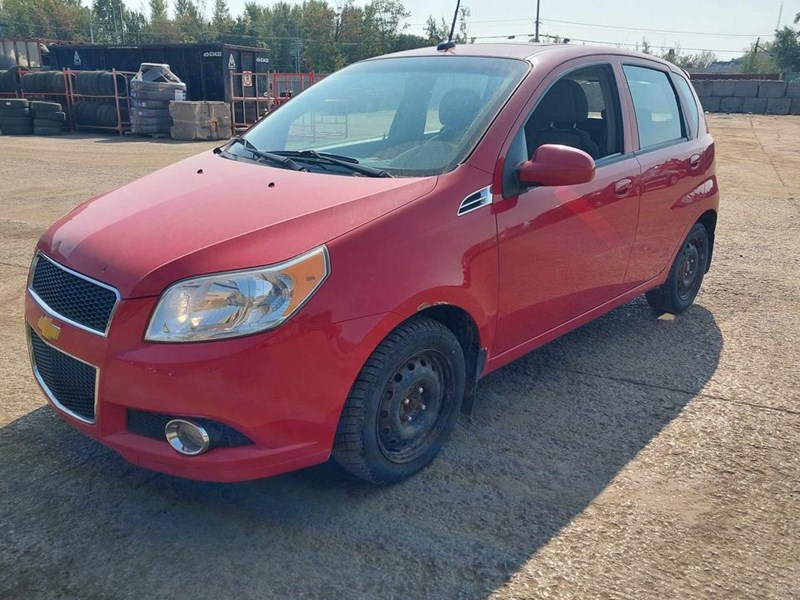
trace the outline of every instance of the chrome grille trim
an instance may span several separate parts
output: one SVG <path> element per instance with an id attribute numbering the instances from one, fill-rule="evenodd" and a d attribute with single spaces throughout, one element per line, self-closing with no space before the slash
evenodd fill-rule
<path id="1" fill-rule="evenodd" d="M 57 409 L 86 424 L 93 425 L 96 423 L 99 392 L 99 381 L 100 375 L 98 367 L 56 347 L 43 339 L 34 332 L 32 327 L 28 324 L 26 328 L 26 338 L 31 366 L 34 377 L 42 390 L 50 401 Z M 31 337 L 36 334 L 40 341 L 54 350 L 88 366 L 95 370 L 95 376 L 93 406 L 93 412 L 94 418 L 90 420 L 83 416 L 74 412 L 60 403 L 43 379 L 37 367 Z"/>
<path id="2" fill-rule="evenodd" d="M 60 264 L 47 256 L 39 250 L 34 257 L 30 269 L 27 288 L 32 297 L 40 307 L 44 311 L 49 315 L 72 326 L 82 330 L 102 337 L 106 337 L 111 323 L 118 307 L 121 298 L 117 289 L 109 285 L 89 277 Z M 115 302 L 109 314 L 105 329 L 101 330 L 95 329 L 67 317 L 52 308 L 34 291 L 32 286 L 37 264 L 40 259 L 45 259 L 54 266 L 71 275 L 79 278 L 97 286 L 113 292 L 115 296 Z"/>

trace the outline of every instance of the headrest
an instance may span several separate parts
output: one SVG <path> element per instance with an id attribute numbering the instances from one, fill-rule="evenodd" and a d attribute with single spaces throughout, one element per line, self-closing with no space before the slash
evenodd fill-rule
<path id="1" fill-rule="evenodd" d="M 443 127 L 459 129 L 464 128 L 468 125 L 473 122 L 479 111 L 480 107 L 480 98 L 474 90 L 463 88 L 448 91 L 441 99 L 438 112 L 439 120 Z"/>
<path id="2" fill-rule="evenodd" d="M 532 121 L 536 128 L 547 128 L 553 123 L 563 126 L 571 127 L 588 116 L 588 102 L 580 84 L 571 80 L 562 79 L 555 83 L 545 95 L 533 113 Z"/>

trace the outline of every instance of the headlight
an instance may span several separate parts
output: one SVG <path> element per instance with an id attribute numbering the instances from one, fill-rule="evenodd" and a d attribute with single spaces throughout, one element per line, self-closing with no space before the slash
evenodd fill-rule
<path id="1" fill-rule="evenodd" d="M 145 339 L 149 341 L 178 342 L 210 340 L 248 335 L 276 327 L 293 315 L 317 290 L 330 273 L 326 247 L 322 246 L 292 260 L 273 266 L 199 277 L 175 283 L 163 293 L 149 324 Z"/>

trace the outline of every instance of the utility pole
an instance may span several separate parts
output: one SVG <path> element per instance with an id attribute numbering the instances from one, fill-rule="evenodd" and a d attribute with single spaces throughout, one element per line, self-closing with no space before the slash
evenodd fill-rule
<path id="1" fill-rule="evenodd" d="M 93 45 L 95 42 L 94 36 L 94 32 L 93 21 L 90 20 L 89 26 L 90 30 L 90 40 Z"/>
<path id="2" fill-rule="evenodd" d="M 535 32 L 534 42 L 539 44 L 540 39 L 539 35 L 540 19 L 540 0 L 537 0 L 536 9 Z"/>

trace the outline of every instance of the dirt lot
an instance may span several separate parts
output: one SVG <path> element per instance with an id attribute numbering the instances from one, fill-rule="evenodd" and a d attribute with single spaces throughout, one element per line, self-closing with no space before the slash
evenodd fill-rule
<path id="1" fill-rule="evenodd" d="M 723 197 L 715 261 L 696 306 L 674 321 L 656 319 L 641 298 L 492 375 L 480 384 L 477 414 L 462 421 L 441 456 L 430 468 L 403 485 L 383 490 L 353 481 L 330 464 L 269 480 L 231 486 L 193 483 L 140 470 L 74 431 L 54 415 L 31 380 L 23 337 L 22 304 L 25 276 L 35 241 L 48 224 L 82 200 L 203 149 L 203 145 L 120 140 L 115 138 L 0 139 L 0 408 L 0 599 L 41 598 L 520 598 L 800 598 L 800 223 L 800 117 L 712 117 Z"/>

